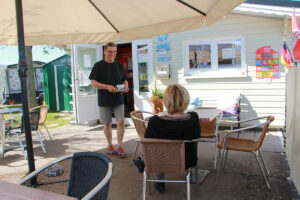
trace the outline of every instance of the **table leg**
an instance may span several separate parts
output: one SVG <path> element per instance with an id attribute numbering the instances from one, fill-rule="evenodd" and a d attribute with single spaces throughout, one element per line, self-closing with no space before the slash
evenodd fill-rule
<path id="1" fill-rule="evenodd" d="M 13 123 L 12 112 L 10 112 L 10 117 L 11 127 L 14 128 Z"/>
<path id="2" fill-rule="evenodd" d="M 198 169 L 198 173 L 197 174 L 195 173 L 191 173 L 194 175 L 192 176 L 191 177 L 190 183 L 191 182 L 193 184 L 197 183 L 196 182 L 196 175 L 198 175 L 198 183 L 201 184 L 202 184 L 207 176 L 210 172 L 209 170 L 202 169 Z M 194 170 L 193 172 L 195 172 L 195 170 L 196 168 L 191 169 Z"/>

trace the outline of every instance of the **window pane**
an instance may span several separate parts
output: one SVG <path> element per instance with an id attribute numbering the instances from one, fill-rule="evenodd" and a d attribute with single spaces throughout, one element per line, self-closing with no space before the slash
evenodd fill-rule
<path id="1" fill-rule="evenodd" d="M 210 44 L 201 44 L 197 45 L 189 45 L 189 62 L 190 64 L 189 69 L 211 69 L 211 49 Z"/>
<path id="2" fill-rule="evenodd" d="M 79 67 L 78 71 L 79 79 L 79 90 L 80 96 L 85 96 L 92 95 L 96 94 L 96 89 L 91 86 L 90 83 L 91 83 L 89 79 L 88 78 L 92 69 L 94 63 L 96 63 L 97 59 L 97 51 L 95 48 L 83 47 L 78 47 L 78 63 Z"/>
<path id="3" fill-rule="evenodd" d="M 36 90 L 41 91 L 43 91 L 44 87 L 44 83 L 43 72 L 43 68 L 34 68 L 35 77 L 36 85 Z"/>
<path id="4" fill-rule="evenodd" d="M 237 68 L 241 68 L 241 40 L 232 40 L 234 41 L 218 42 L 218 68 L 220 69 Z"/>
<path id="5" fill-rule="evenodd" d="M 149 92 L 149 78 L 148 74 L 149 62 L 149 58 L 148 53 L 149 55 L 149 49 L 148 45 L 138 45 L 137 48 L 138 65 L 139 89 L 139 93 L 144 92 Z"/>

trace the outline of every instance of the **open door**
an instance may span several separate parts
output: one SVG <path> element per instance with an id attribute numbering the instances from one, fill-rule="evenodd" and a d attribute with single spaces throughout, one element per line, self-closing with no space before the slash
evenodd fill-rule
<path id="1" fill-rule="evenodd" d="M 75 106 L 74 107 L 74 111 L 76 119 L 76 124 L 87 122 L 99 119 L 99 115 L 97 99 L 97 93 L 96 89 L 91 87 L 89 76 L 95 62 L 102 60 L 103 54 L 101 45 L 83 44 L 73 44 L 72 47 L 72 75 L 74 92 L 73 96 L 75 97 L 74 102 Z"/>
<path id="2" fill-rule="evenodd" d="M 152 39 L 143 39 L 141 40 L 136 40 L 132 42 L 132 50 L 133 72 L 134 94 L 134 104 L 135 110 L 142 110 L 152 112 L 152 105 L 149 99 L 151 96 L 151 90 L 150 86 L 153 85 L 153 75 L 154 71 L 153 62 L 153 44 Z"/>

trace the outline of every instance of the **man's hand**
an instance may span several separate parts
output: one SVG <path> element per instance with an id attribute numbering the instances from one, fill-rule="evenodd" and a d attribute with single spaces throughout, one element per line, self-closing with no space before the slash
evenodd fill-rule
<path id="1" fill-rule="evenodd" d="M 126 86 L 122 92 L 125 93 L 127 93 L 129 90 L 128 86 L 127 88 Z"/>
<path id="2" fill-rule="evenodd" d="M 113 93 L 117 93 L 118 91 L 115 87 L 111 85 L 107 85 L 107 88 L 106 88 L 109 92 Z"/>

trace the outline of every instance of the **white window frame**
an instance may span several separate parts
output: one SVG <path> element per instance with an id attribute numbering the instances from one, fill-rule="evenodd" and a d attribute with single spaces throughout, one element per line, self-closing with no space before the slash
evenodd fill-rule
<path id="1" fill-rule="evenodd" d="M 194 40 L 188 40 L 184 42 L 184 64 L 185 68 L 184 77 L 188 79 L 199 78 L 215 78 L 238 77 L 246 77 L 247 75 L 246 55 L 245 46 L 246 46 L 245 41 L 245 37 L 239 37 L 217 38 L 212 39 Z M 231 41 L 233 40 L 240 40 L 241 42 L 241 68 L 218 69 L 218 51 L 217 46 L 218 42 L 222 42 Z M 210 44 L 211 46 L 211 69 L 203 69 L 199 68 L 195 69 L 190 69 L 189 56 L 189 46 L 192 45 L 196 45 L 198 44 Z"/>

